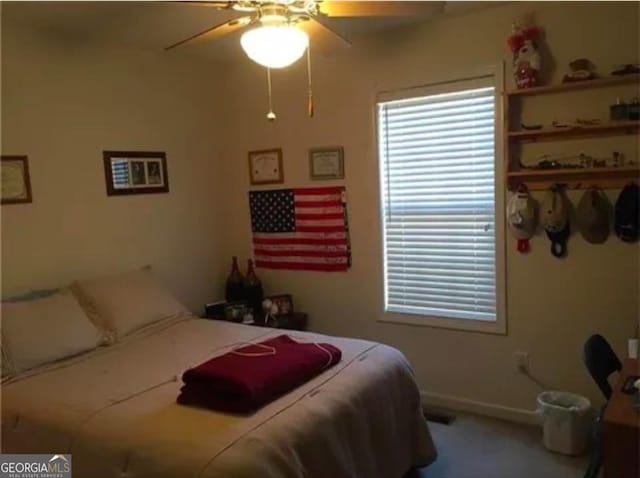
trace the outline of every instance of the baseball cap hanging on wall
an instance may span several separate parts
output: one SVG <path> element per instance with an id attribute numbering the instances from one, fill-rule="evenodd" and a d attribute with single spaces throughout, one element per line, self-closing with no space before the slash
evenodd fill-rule
<path id="1" fill-rule="evenodd" d="M 538 221 L 537 208 L 537 202 L 530 195 L 527 186 L 522 183 L 510 199 L 507 205 L 507 219 L 508 227 L 511 233 L 517 240 L 517 250 L 521 253 L 527 253 L 530 249 L 529 241 L 535 233 Z"/>
<path id="2" fill-rule="evenodd" d="M 609 236 L 610 226 L 610 204 L 607 198 L 602 191 L 595 187 L 593 187 L 585 191 L 577 206 L 576 212 L 576 216 L 578 228 L 581 234 L 586 241 L 592 244 L 600 244 L 605 242 Z"/>
<path id="3" fill-rule="evenodd" d="M 615 231 L 619 238 L 626 242 L 634 242 L 638 240 L 640 236 L 640 191 L 637 183 L 631 183 L 624 187 L 617 199 L 615 205 Z"/>
<path id="4" fill-rule="evenodd" d="M 567 252 L 567 242 L 570 235 L 570 224 L 569 217 L 568 202 L 563 194 L 560 186 L 555 185 L 550 188 L 543 202 L 541 210 L 541 222 L 551 242 L 551 252 L 554 257 L 559 258 L 565 257 Z"/>

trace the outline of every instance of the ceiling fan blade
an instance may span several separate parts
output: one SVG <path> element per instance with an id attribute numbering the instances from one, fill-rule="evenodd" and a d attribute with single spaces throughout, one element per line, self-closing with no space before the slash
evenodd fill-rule
<path id="1" fill-rule="evenodd" d="M 310 48 L 312 52 L 317 51 L 323 53 L 331 52 L 337 50 L 347 48 L 351 46 L 351 42 L 330 27 L 320 19 L 316 18 L 310 18 L 309 20 L 298 23 L 297 26 L 308 34 L 310 38 Z"/>
<path id="2" fill-rule="evenodd" d="M 388 16 L 423 16 L 443 11 L 445 2 L 441 1 L 360 1 L 338 0 L 323 0 L 318 5 L 320 12 L 330 17 L 355 17 Z"/>
<path id="3" fill-rule="evenodd" d="M 235 3 L 235 0 L 223 1 L 225 0 L 219 1 L 202 1 L 180 0 L 175 1 L 171 1 L 170 3 L 184 4 L 195 6 L 201 6 L 210 7 L 218 9 L 231 9 Z"/>
<path id="4" fill-rule="evenodd" d="M 225 22 L 198 33 L 165 48 L 165 52 L 189 42 L 196 41 L 209 40 L 234 32 L 252 23 L 255 19 L 250 16 L 245 16 Z"/>

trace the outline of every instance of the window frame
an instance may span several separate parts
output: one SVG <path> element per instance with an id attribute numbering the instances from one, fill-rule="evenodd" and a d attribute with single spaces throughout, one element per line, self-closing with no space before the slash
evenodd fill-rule
<path id="1" fill-rule="evenodd" d="M 505 206 L 505 184 L 504 180 L 505 162 L 504 154 L 505 148 L 504 128 L 506 111 L 503 98 L 504 84 L 504 64 L 499 64 L 477 70 L 472 74 L 460 75 L 418 86 L 392 88 L 375 92 L 373 99 L 373 114 L 375 133 L 375 145 L 378 165 L 379 227 L 381 242 L 381 282 L 382 310 L 378 322 L 440 328 L 503 335 L 507 335 L 506 246 L 504 210 Z M 459 319 L 386 311 L 386 269 L 387 265 L 384 208 L 384 167 L 380 150 L 381 141 L 378 108 L 381 102 L 425 96 L 450 91 L 450 85 L 460 82 L 464 82 L 492 78 L 495 89 L 495 173 L 494 181 L 495 207 L 495 254 L 496 320 L 488 321 L 469 319 Z"/>

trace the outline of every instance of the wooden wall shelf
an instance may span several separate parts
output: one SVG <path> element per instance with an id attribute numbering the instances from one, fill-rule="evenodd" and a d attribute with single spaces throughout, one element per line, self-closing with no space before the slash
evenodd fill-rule
<path id="1" fill-rule="evenodd" d="M 508 90 L 504 92 L 504 96 L 531 96 L 536 95 L 558 93 L 603 87 L 610 87 L 635 83 L 640 86 L 640 74 L 630 74 L 623 76 L 613 76 L 577 82 L 564 83 L 552 85 L 521 89 Z"/>
<path id="2" fill-rule="evenodd" d="M 538 95 L 555 94 L 625 85 L 636 88 L 630 90 L 629 97 L 640 96 L 637 90 L 640 85 L 640 73 L 623 76 L 614 76 L 585 81 L 536 87 L 527 89 L 509 90 L 503 92 L 504 116 L 504 139 L 507 186 L 512 190 L 525 183 L 531 191 L 547 189 L 554 184 L 562 184 L 571 189 L 597 186 L 602 189 L 622 188 L 631 181 L 638 181 L 640 177 L 640 170 L 638 166 L 616 168 L 612 167 L 581 169 L 520 170 L 522 143 L 537 141 L 562 141 L 574 138 L 601 137 L 631 134 L 638 136 L 640 132 L 640 121 L 609 121 L 594 125 L 574 126 L 563 128 L 544 128 L 536 130 L 521 130 L 521 103 L 525 98 Z M 632 157 L 637 162 L 640 158 Z M 511 109 L 514 113 L 512 118 Z"/>
<path id="3" fill-rule="evenodd" d="M 569 189 L 584 188 L 595 186 L 603 189 L 620 188 L 632 181 L 638 181 L 640 177 L 640 166 L 632 167 L 612 167 L 590 168 L 552 169 L 528 169 L 509 172 L 507 176 L 509 189 L 514 190 L 522 183 L 526 183 L 530 190 L 542 190 L 547 189 L 554 184 L 565 184 Z"/>
<path id="4" fill-rule="evenodd" d="M 529 130 L 511 131 L 507 134 L 509 138 L 516 140 L 529 141 L 562 139 L 570 137 L 603 136 L 621 134 L 633 134 L 637 133 L 640 126 L 640 121 L 617 121 L 592 125 L 548 128 L 534 130 Z"/>

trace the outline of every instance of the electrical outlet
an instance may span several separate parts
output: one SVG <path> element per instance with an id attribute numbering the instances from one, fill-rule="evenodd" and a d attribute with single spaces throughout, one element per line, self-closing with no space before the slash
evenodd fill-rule
<path id="1" fill-rule="evenodd" d="M 525 374 L 529 372 L 529 353 L 522 351 L 516 351 L 514 354 L 514 362 L 516 370 L 521 373 L 525 373 Z"/>

